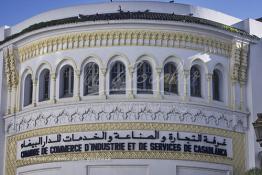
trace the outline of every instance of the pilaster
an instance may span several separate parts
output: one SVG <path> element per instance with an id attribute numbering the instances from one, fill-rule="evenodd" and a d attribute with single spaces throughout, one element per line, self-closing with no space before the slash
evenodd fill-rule
<path id="1" fill-rule="evenodd" d="M 207 98 L 208 96 L 207 100 L 208 98 L 208 103 L 211 103 L 212 99 L 212 77 L 213 75 L 209 73 L 207 75 L 206 73 L 207 87 Z"/>
<path id="2" fill-rule="evenodd" d="M 99 88 L 100 88 L 99 91 L 99 96 L 104 99 L 108 98 L 107 97 L 106 92 L 106 75 L 107 69 L 105 68 L 100 68 L 101 79 L 99 80 L 101 80 L 101 84 Z"/>
<path id="3" fill-rule="evenodd" d="M 74 87 L 75 85 L 74 92 L 74 98 L 78 101 L 80 101 L 81 100 L 80 95 L 80 71 L 78 70 L 75 71 L 76 75 L 76 79 L 75 77 L 76 80 L 75 83 Z"/>
<path id="4" fill-rule="evenodd" d="M 51 94 L 50 96 L 51 98 L 50 99 L 52 103 L 56 103 L 56 73 L 51 73 L 51 87 L 50 85 L 51 89 L 50 87 L 51 92 L 50 90 Z"/>
<path id="5" fill-rule="evenodd" d="M 129 65 L 128 69 L 129 73 L 128 71 L 129 75 L 128 73 L 129 77 L 128 84 L 129 87 L 128 92 L 128 98 L 130 99 L 134 99 L 134 94 L 133 89 L 134 91 L 133 82 L 133 76 L 134 70 L 133 66 Z"/>
<path id="6" fill-rule="evenodd" d="M 183 70 L 183 79 L 184 85 L 183 83 L 184 87 L 183 85 L 184 96 L 183 99 L 184 101 L 188 101 L 189 94 L 188 89 L 189 91 L 188 84 L 189 80 L 188 79 L 190 72 L 189 70 Z"/>

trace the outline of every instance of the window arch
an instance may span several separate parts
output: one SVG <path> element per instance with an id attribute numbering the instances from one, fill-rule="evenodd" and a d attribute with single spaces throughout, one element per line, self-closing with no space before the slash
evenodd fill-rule
<path id="1" fill-rule="evenodd" d="M 87 95 L 98 95 L 99 91 L 99 67 L 96 63 L 92 62 L 91 62 L 87 64 L 84 69 L 84 81 L 83 79 L 84 85 L 84 96 Z"/>
<path id="2" fill-rule="evenodd" d="M 222 100 L 222 92 L 221 94 L 222 86 L 222 75 L 220 71 L 221 70 L 216 69 L 213 71 L 212 82 L 213 96 L 213 100 L 220 101 Z"/>
<path id="3" fill-rule="evenodd" d="M 126 71 L 125 66 L 122 62 L 118 61 L 116 61 L 111 68 L 110 73 L 110 94 L 125 94 L 126 92 Z"/>
<path id="4" fill-rule="evenodd" d="M 195 65 L 193 66 L 192 67 L 190 71 L 190 90 L 191 96 L 196 97 L 201 97 L 201 73 L 199 68 Z"/>
<path id="5" fill-rule="evenodd" d="M 170 62 L 166 64 L 165 63 L 164 70 L 164 93 L 167 94 L 173 93 L 174 94 L 178 94 L 178 85 L 177 68 L 175 64 Z"/>
<path id="6" fill-rule="evenodd" d="M 74 84 L 74 71 L 73 67 L 69 65 L 65 65 L 65 67 L 64 65 L 60 71 L 60 98 L 67 97 L 71 97 L 73 96 Z"/>
<path id="7" fill-rule="evenodd" d="M 40 74 L 39 79 L 39 102 L 49 100 L 50 98 L 50 71 L 48 69 L 44 69 Z"/>
<path id="8" fill-rule="evenodd" d="M 141 61 L 143 62 L 139 62 L 139 64 L 137 66 L 137 93 L 140 94 L 153 94 L 152 89 L 152 69 L 150 64 L 146 61 Z"/>
<path id="9" fill-rule="evenodd" d="M 32 75 L 30 74 L 28 74 L 25 79 L 24 84 L 24 101 L 23 105 L 26 106 L 30 105 L 31 103 L 32 105 L 32 100 L 33 88 Z"/>

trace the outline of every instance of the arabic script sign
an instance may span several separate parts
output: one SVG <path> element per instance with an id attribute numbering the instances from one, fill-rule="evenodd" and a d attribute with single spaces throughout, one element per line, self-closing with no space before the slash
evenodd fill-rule
<path id="1" fill-rule="evenodd" d="M 163 151 L 180 152 L 201 153 L 222 156 L 233 158 L 232 147 L 232 139 L 223 137 L 199 133 L 180 132 L 160 131 L 120 130 L 122 131 L 108 131 L 88 132 L 66 133 L 61 133 L 30 138 L 17 142 L 17 159 L 21 159 L 31 157 L 61 153 L 79 152 L 110 151 Z"/>

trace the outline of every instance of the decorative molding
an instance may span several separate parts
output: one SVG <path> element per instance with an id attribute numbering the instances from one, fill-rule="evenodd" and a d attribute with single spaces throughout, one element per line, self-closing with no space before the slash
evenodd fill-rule
<path id="1" fill-rule="evenodd" d="M 195 50 L 199 50 L 214 54 L 230 57 L 231 45 L 228 41 L 224 41 L 214 38 L 202 36 L 196 34 L 176 32 L 169 32 L 134 30 L 119 30 L 115 31 L 113 30 L 111 31 L 95 32 L 75 33 L 53 37 L 32 42 L 26 45 L 19 48 L 20 61 L 23 62 L 31 58 L 49 53 L 53 53 L 57 51 L 79 48 L 101 47 L 118 46 L 154 46 L 161 47 L 182 48 L 186 48 Z"/>
<path id="2" fill-rule="evenodd" d="M 243 175 L 245 168 L 245 151 L 243 145 L 245 145 L 245 134 L 230 131 L 193 125 L 189 125 L 160 123 L 149 123 L 135 122 L 127 123 L 99 123 L 61 126 L 39 129 L 23 133 L 8 137 L 6 145 L 7 150 L 6 163 L 6 175 L 15 175 L 18 167 L 41 163 L 54 162 L 64 160 L 84 160 L 92 158 L 95 159 L 99 158 L 110 159 L 150 159 L 185 160 L 209 162 L 232 165 L 235 173 L 239 175 Z M 38 136 L 49 134 L 74 132 L 91 131 L 100 131 L 102 130 L 152 130 L 175 131 L 193 132 L 206 133 L 225 137 L 232 138 L 233 142 L 233 159 L 219 156 L 214 156 L 203 154 L 184 153 L 166 152 L 159 152 L 151 151 L 153 152 L 138 151 L 128 152 L 114 151 L 108 152 L 78 153 L 59 154 L 46 156 L 42 156 L 34 158 L 29 158 L 22 160 L 16 160 L 16 146 L 18 141 L 28 138 Z"/>
<path id="3" fill-rule="evenodd" d="M 5 68 L 6 79 L 8 87 L 12 88 L 13 87 L 17 87 L 18 82 L 18 78 L 17 65 L 18 52 L 17 48 L 13 45 L 10 45 L 10 46 L 3 49 L 4 64 Z"/>
<path id="4" fill-rule="evenodd" d="M 18 57 L 18 52 L 17 48 L 13 45 L 11 45 L 3 49 L 4 68 L 5 72 L 6 80 L 7 88 L 8 86 L 7 103 L 6 114 L 14 113 L 16 110 L 16 92 L 19 80 L 18 77 L 17 65 Z"/>
<path id="5" fill-rule="evenodd" d="M 208 127 L 212 127 L 241 132 L 246 131 L 247 125 L 247 114 L 232 112 L 209 107 L 201 107 L 196 105 L 162 102 L 163 103 L 141 102 L 122 102 L 118 103 L 114 102 L 109 102 L 107 103 L 95 103 L 77 104 L 49 107 L 33 110 L 26 112 L 17 113 L 16 116 L 6 118 L 5 123 L 6 124 L 5 128 L 7 134 L 14 134 L 26 131 L 40 128 L 51 127 L 59 125 L 64 125 L 84 123 L 91 123 L 96 122 L 100 123 L 107 122 L 155 122 L 174 123 L 200 125 Z"/>
<path id="6" fill-rule="evenodd" d="M 245 84 L 247 80 L 248 62 L 248 61 L 249 43 L 244 43 L 240 41 L 236 41 L 232 44 L 231 51 L 231 79 L 235 81 L 239 81 L 240 83 Z"/>

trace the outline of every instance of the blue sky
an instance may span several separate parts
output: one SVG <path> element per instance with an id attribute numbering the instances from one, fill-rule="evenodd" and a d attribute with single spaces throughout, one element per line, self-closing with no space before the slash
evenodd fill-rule
<path id="1" fill-rule="evenodd" d="M 104 2 L 110 2 L 110 0 L 1 0 L 0 11 L 0 26 L 5 25 L 13 25 L 35 15 L 48 10 L 67 6 L 74 5 L 89 3 Z M 253 18 L 257 18 L 262 17 L 262 0 L 175 0 L 175 2 L 180 3 L 192 4 L 209 8 L 223 12 L 242 19 L 245 19 L 249 17 Z M 167 2 L 170 0 L 161 0 Z"/>

